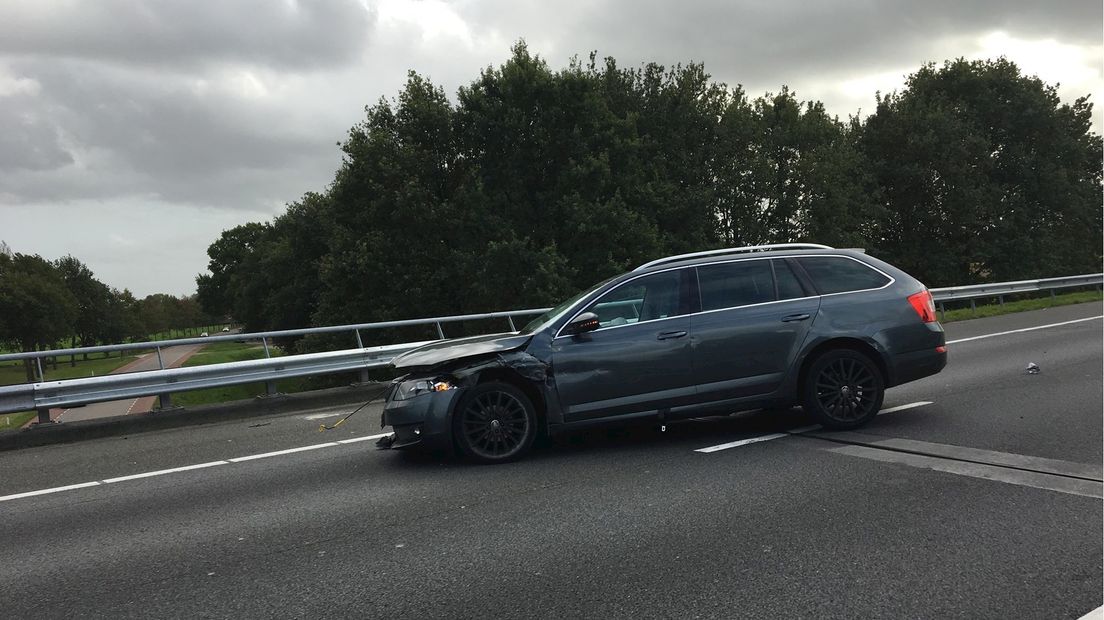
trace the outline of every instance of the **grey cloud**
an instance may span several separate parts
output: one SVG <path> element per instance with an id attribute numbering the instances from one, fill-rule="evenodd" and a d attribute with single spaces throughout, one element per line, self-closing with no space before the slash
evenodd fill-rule
<path id="1" fill-rule="evenodd" d="M 1103 13 L 1101 2 L 1080 0 L 1055 4 L 1030 0 L 996 0 L 965 2 L 958 0 L 900 0 L 836 2 L 725 0 L 674 3 L 664 0 L 616 0 L 581 3 L 573 7 L 533 0 L 491 4 L 470 0 L 463 3 L 463 14 L 481 29 L 525 35 L 532 41 L 547 38 L 576 46 L 556 50 L 566 55 L 585 54 L 594 49 L 625 63 L 706 61 L 706 70 L 731 83 L 770 83 L 778 85 L 814 74 L 845 71 L 859 66 L 871 72 L 946 60 L 933 55 L 933 46 L 941 40 L 999 30 L 1036 38 L 1056 37 L 1063 42 L 1100 45 Z"/>
<path id="2" fill-rule="evenodd" d="M 0 169 L 45 170 L 53 169 L 73 163 L 72 155 L 61 145 L 57 129 L 41 110 L 31 107 L 22 113 L 13 113 L 11 109 L 16 106 L 0 106 Z"/>
<path id="3" fill-rule="evenodd" d="M 239 208 L 289 200 L 314 187 L 292 187 L 295 177 L 324 163 L 331 173 L 337 156 L 331 135 L 287 126 L 287 105 L 247 101 L 217 93 L 197 93 L 183 81 L 131 71 L 118 71 L 92 62 L 35 60 L 12 64 L 17 73 L 33 77 L 40 86 L 35 96 L 0 99 L 5 132 L 0 140 L 0 180 L 9 201 L 33 202 L 131 194 L 154 195 L 164 199 Z M 49 110 L 48 122 L 36 114 L 42 109 Z M 35 121 L 20 123 L 19 118 L 31 118 Z"/>
<path id="4" fill-rule="evenodd" d="M 835 88 L 843 80 L 916 69 L 922 63 L 972 53 L 979 36 L 1001 29 L 1020 39 L 1053 38 L 1065 44 L 1101 46 L 1101 2 L 854 0 L 850 2 L 610 0 L 460 0 L 446 3 L 464 22 L 450 21 L 440 33 L 411 5 L 374 10 L 355 0 L 218 0 L 211 2 L 152 0 L 100 0 L 80 2 L 33 1 L 0 3 L 0 232 L 16 249 L 58 256 L 70 251 L 88 262 L 110 283 L 144 292 L 194 290 L 192 278 L 205 264 L 204 248 L 225 228 L 274 215 L 305 192 L 325 189 L 342 157 L 335 145 L 363 115 L 363 105 L 395 96 L 412 68 L 450 91 L 477 78 L 479 69 L 505 61 L 510 43 L 522 37 L 555 68 L 594 49 L 628 67 L 651 61 L 667 65 L 701 60 L 716 80 L 744 84 L 753 96 L 788 83 L 803 98 L 821 98 L 838 115 L 873 105 Z M 264 88 L 252 94 L 238 80 L 258 79 Z"/>
<path id="5" fill-rule="evenodd" d="M 84 2 L 32 1 L 0 4 L 0 53 L 91 59 L 159 66 L 215 62 L 234 62 L 300 69 L 352 62 L 360 58 L 376 15 L 357 0 L 218 0 L 214 2 L 175 2 L 164 0 L 99 0 Z"/>

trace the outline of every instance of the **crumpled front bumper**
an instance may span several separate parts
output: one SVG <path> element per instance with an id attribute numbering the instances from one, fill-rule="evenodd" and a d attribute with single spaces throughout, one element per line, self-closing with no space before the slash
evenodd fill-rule
<path id="1" fill-rule="evenodd" d="M 451 424 L 451 416 L 464 388 L 458 388 L 441 392 L 427 393 L 404 400 L 394 400 L 389 398 L 384 407 L 381 426 L 391 426 L 394 431 L 392 435 L 383 438 L 377 443 L 377 447 L 384 449 L 390 448 L 397 449 L 417 446 L 435 449 L 452 449 Z"/>

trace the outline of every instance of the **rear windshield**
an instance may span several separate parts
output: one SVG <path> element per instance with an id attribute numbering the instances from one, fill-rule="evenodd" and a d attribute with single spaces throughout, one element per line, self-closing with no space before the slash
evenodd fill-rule
<path id="1" fill-rule="evenodd" d="M 796 259 L 812 279 L 819 293 L 826 294 L 881 288 L 891 281 L 888 277 L 859 261 L 843 257 L 802 257 Z"/>

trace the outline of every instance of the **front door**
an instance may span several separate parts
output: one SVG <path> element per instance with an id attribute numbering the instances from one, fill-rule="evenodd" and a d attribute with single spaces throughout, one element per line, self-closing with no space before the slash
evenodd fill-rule
<path id="1" fill-rule="evenodd" d="M 682 268 L 646 275 L 623 282 L 581 311 L 597 313 L 600 328 L 584 334 L 555 337 L 552 346 L 552 367 L 565 422 L 632 414 L 645 415 L 693 401 L 695 392 L 691 366 L 689 296 L 691 271 Z"/>

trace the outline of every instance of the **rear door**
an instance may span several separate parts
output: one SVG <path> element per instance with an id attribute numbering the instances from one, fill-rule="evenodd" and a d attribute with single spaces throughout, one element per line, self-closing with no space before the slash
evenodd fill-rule
<path id="1" fill-rule="evenodd" d="M 594 312 L 599 316 L 600 327 L 594 331 L 574 336 L 557 336 L 552 342 L 552 361 L 553 373 L 565 421 L 574 422 L 597 418 L 636 414 L 648 414 L 670 407 L 693 402 L 695 395 L 695 380 L 691 372 L 689 297 L 693 272 L 687 267 L 642 276 L 622 283 L 579 312 Z"/>
<path id="2" fill-rule="evenodd" d="M 693 315 L 692 354 L 693 371 L 698 383 L 698 399 L 703 403 L 772 393 L 778 389 L 794 361 L 819 308 L 820 298 L 804 287 L 785 260 L 757 258 L 706 265 L 696 269 L 702 312 Z"/>

